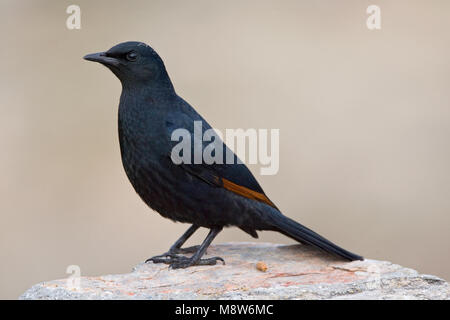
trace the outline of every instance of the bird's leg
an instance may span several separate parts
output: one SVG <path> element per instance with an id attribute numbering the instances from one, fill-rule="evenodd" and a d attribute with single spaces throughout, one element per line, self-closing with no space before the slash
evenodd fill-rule
<path id="1" fill-rule="evenodd" d="M 181 248 L 184 243 L 194 234 L 196 230 L 200 227 L 196 225 L 192 225 L 169 249 L 169 253 L 173 254 L 182 253 L 193 253 L 197 251 L 199 247 L 200 246 L 193 246 L 186 248 Z"/>
<path id="2" fill-rule="evenodd" d="M 182 256 L 177 256 L 172 258 L 169 267 L 173 269 L 184 268 L 197 265 L 215 265 L 220 259 L 225 265 L 225 261 L 220 257 L 215 257 L 204 259 L 200 258 L 205 254 L 206 250 L 213 240 L 222 229 L 223 228 L 215 228 L 210 230 L 210 231 L 206 238 L 200 246 L 199 248 L 193 256 L 189 258 Z"/>
<path id="3" fill-rule="evenodd" d="M 169 251 L 161 255 L 155 256 L 146 260 L 145 263 L 152 261 L 155 263 L 165 262 L 161 260 L 167 260 L 166 257 L 169 257 L 174 256 L 178 253 L 192 253 L 197 251 L 199 246 L 187 247 L 189 248 L 182 249 L 181 246 L 194 234 L 196 230 L 198 230 L 199 226 L 195 225 L 193 225 L 170 247 Z"/>

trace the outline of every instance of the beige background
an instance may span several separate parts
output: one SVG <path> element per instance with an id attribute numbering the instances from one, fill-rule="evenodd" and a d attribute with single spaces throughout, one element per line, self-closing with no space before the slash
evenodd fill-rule
<path id="1" fill-rule="evenodd" d="M 389 260 L 450 280 L 450 167 L 450 62 L 450 1 L 360 1 L 81 1 L 1 1 L 0 7 L 1 34 L 0 121 L 0 298 L 16 298 L 31 285 L 41 281 L 64 277 L 67 265 L 80 265 L 83 276 L 125 272 L 147 257 L 163 252 L 188 227 L 161 218 L 145 206 L 131 188 L 122 169 L 118 147 L 116 122 L 120 83 L 106 68 L 81 60 L 84 54 L 107 49 L 118 42 L 136 40 L 147 42 L 163 57 L 178 93 L 193 105 L 217 128 L 280 128 L 280 172 L 274 176 L 260 176 L 259 180 L 269 196 L 284 212 L 348 249 L 372 258 Z M 65 29 L 66 7 L 73 3 L 81 5 L 83 29 L 76 31 Z M 370 31 L 365 27 L 366 9 L 369 4 L 380 4 L 382 12 L 382 31 Z M 215 242 L 252 240 L 239 230 L 226 229 Z M 260 234 L 260 241 L 293 243 L 283 236 L 268 232 Z M 206 235 L 204 230 L 191 241 L 198 242 Z"/>

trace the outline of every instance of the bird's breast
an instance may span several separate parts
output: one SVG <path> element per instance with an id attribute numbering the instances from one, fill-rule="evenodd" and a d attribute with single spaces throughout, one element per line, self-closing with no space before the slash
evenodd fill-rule
<path id="1" fill-rule="evenodd" d="M 168 147 L 165 134 L 165 130 L 158 121 L 151 121 L 148 124 L 148 118 L 144 119 L 127 115 L 119 115 L 119 124 L 118 126 L 121 156 L 124 169 L 129 180 L 135 190 L 145 203 L 155 210 L 162 214 L 173 206 L 174 199 L 170 196 L 173 189 L 173 185 L 175 179 L 171 170 L 171 163 L 167 163 L 170 159 L 170 151 L 166 150 Z"/>

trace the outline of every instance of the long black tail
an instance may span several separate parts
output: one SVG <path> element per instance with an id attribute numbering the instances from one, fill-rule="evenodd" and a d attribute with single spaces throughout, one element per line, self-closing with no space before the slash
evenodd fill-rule
<path id="1" fill-rule="evenodd" d="M 336 245 L 308 228 L 285 216 L 278 211 L 274 210 L 273 209 L 271 217 L 270 215 L 271 224 L 273 224 L 277 231 L 297 241 L 315 246 L 325 251 L 336 255 L 344 258 L 351 261 L 356 260 L 363 260 L 363 257 L 356 254 L 350 252 Z"/>

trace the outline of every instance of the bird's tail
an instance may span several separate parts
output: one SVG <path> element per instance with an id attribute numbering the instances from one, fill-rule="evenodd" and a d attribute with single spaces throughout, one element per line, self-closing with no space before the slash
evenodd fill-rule
<path id="1" fill-rule="evenodd" d="M 336 255 L 351 261 L 356 260 L 363 260 L 363 257 L 348 251 L 336 245 L 308 228 L 285 216 L 278 211 L 272 209 L 272 214 L 270 218 L 272 225 L 281 233 L 297 241 L 315 246 L 325 251 Z"/>

